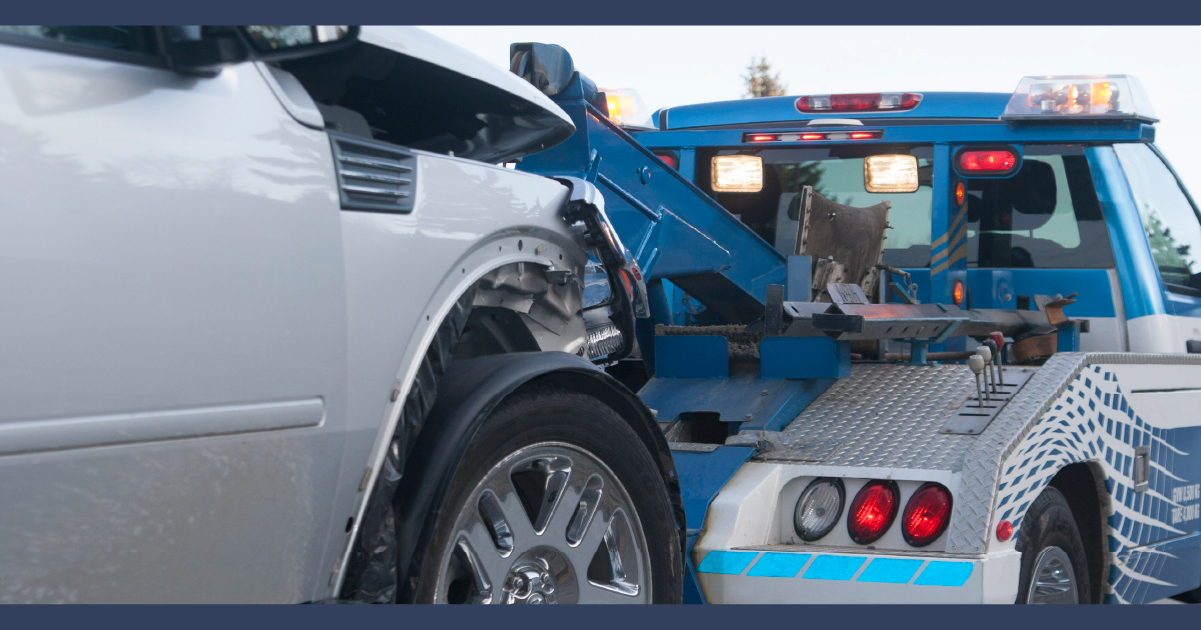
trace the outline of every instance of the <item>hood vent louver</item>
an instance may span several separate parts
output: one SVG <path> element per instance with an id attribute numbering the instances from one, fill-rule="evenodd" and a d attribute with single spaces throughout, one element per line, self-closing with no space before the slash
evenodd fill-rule
<path id="1" fill-rule="evenodd" d="M 342 209 L 400 213 L 409 213 L 413 210 L 416 190 L 417 162 L 415 155 L 390 144 L 329 132 L 331 141 Z"/>

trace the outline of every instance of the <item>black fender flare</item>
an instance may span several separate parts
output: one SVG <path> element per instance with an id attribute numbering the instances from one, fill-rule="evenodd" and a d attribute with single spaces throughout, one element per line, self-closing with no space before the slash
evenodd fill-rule
<path id="1" fill-rule="evenodd" d="M 475 433 L 489 415 L 506 397 L 527 386 L 535 384 L 553 384 L 596 397 L 627 419 L 657 461 L 671 500 L 680 534 L 682 559 L 686 540 L 686 524 L 678 479 L 669 447 L 651 411 L 634 393 L 586 359 L 562 352 L 525 352 L 472 358 L 452 365 L 438 383 L 436 400 L 428 415 L 408 460 L 401 485 L 392 503 L 397 525 L 397 549 L 398 601 L 410 602 L 417 590 L 421 559 L 415 550 L 424 548 L 433 537 L 432 524 L 455 471 Z"/>

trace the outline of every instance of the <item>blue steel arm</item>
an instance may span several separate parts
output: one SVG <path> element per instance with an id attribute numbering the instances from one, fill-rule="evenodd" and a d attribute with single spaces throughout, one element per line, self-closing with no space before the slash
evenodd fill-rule
<path id="1" fill-rule="evenodd" d="M 554 98 L 578 127 L 574 135 L 562 144 L 524 159 L 517 168 L 548 176 L 570 175 L 594 181 L 605 196 L 607 213 L 623 241 L 627 244 L 648 279 L 668 279 L 732 323 L 748 323 L 762 315 L 767 285 L 785 283 L 785 259 L 774 248 L 680 174 L 604 116 L 585 98 L 585 85 L 578 74 L 567 88 Z"/>

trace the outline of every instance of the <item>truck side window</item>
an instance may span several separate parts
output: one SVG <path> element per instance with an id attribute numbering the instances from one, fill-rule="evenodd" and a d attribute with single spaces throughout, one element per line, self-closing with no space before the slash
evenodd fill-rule
<path id="1" fill-rule="evenodd" d="M 1201 265 L 1198 260 L 1201 256 L 1201 227 L 1196 210 L 1185 195 L 1172 172 L 1148 145 L 1139 144 L 1117 144 L 1113 147 L 1122 166 L 1138 209 L 1142 223 L 1150 245 L 1154 261 L 1167 288 L 1177 292 L 1195 294 L 1201 289 Z"/>
<path id="2" fill-rule="evenodd" d="M 1083 147 L 1076 145 L 1025 145 L 1022 168 L 1014 176 L 1004 179 L 971 178 L 968 182 L 968 267 L 987 268 L 1111 268 L 1115 265 L 1104 219 L 1091 176 Z"/>

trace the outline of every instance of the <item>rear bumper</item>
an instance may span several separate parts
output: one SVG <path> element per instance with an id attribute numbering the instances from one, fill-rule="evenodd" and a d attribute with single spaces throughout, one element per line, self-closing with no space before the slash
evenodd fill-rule
<path id="1" fill-rule="evenodd" d="M 732 550 L 696 551 L 697 576 L 708 603 L 756 603 L 786 604 L 803 603 L 854 604 L 867 603 L 1013 603 L 1016 597 L 1021 553 L 1008 551 L 983 556 L 855 554 L 821 553 L 819 548 L 810 547 L 804 551 L 776 551 Z"/>

